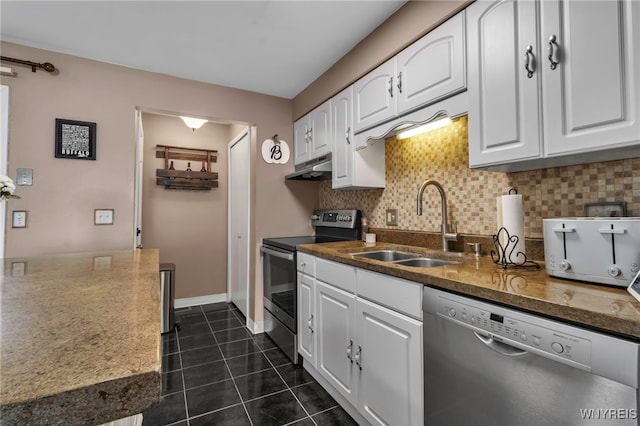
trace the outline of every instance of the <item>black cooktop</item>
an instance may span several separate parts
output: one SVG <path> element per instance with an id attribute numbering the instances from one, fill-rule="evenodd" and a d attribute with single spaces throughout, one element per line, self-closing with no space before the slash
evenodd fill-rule
<path id="1" fill-rule="evenodd" d="M 263 239 L 263 244 L 290 251 L 297 251 L 297 246 L 303 244 L 309 244 L 327 242 L 350 240 L 354 238 L 347 238 L 323 235 L 318 235 L 314 236 L 305 236 L 287 237 L 267 238 Z"/>

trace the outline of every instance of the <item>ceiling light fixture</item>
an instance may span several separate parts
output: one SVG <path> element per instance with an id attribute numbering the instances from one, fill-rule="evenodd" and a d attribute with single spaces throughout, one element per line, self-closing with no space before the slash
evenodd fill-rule
<path id="1" fill-rule="evenodd" d="M 398 139 L 404 139 L 436 129 L 442 127 L 446 126 L 452 123 L 452 120 L 448 117 L 443 117 L 443 118 L 433 121 L 421 126 L 413 128 L 398 134 Z"/>
<path id="2" fill-rule="evenodd" d="M 209 120 L 182 116 L 180 116 L 180 117 L 188 127 L 192 129 L 194 132 L 197 128 L 198 130 L 203 125 Z"/>

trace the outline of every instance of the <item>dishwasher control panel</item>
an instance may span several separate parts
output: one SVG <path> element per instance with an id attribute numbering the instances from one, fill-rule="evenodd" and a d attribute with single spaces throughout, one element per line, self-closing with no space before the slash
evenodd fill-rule
<path id="1" fill-rule="evenodd" d="M 487 309 L 482 302 L 464 303 L 445 296 L 438 296 L 438 315 L 447 320 L 456 322 L 496 341 L 522 349 L 538 353 L 543 352 L 560 359 L 567 363 L 589 370 L 591 366 L 591 340 L 573 335 L 536 323 L 541 321 L 538 318 L 493 306 Z"/>

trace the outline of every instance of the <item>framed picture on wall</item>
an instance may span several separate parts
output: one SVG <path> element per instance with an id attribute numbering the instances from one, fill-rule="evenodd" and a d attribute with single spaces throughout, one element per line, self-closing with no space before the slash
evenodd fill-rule
<path id="1" fill-rule="evenodd" d="M 96 123 L 63 119 L 56 118 L 55 158 L 62 158 L 96 160 Z"/>

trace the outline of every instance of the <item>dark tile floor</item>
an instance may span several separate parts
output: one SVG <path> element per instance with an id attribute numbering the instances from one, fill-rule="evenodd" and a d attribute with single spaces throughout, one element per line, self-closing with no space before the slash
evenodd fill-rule
<path id="1" fill-rule="evenodd" d="M 179 329 L 163 335 L 163 393 L 161 401 L 143 413 L 143 425 L 193 425 L 297 425 L 302 426 L 321 425 L 356 425 L 354 421 L 316 381 L 302 367 L 293 365 L 288 359 L 265 334 L 252 335 L 244 326 L 246 320 L 233 304 L 217 303 L 176 310 L 176 321 L 180 322 Z"/>

